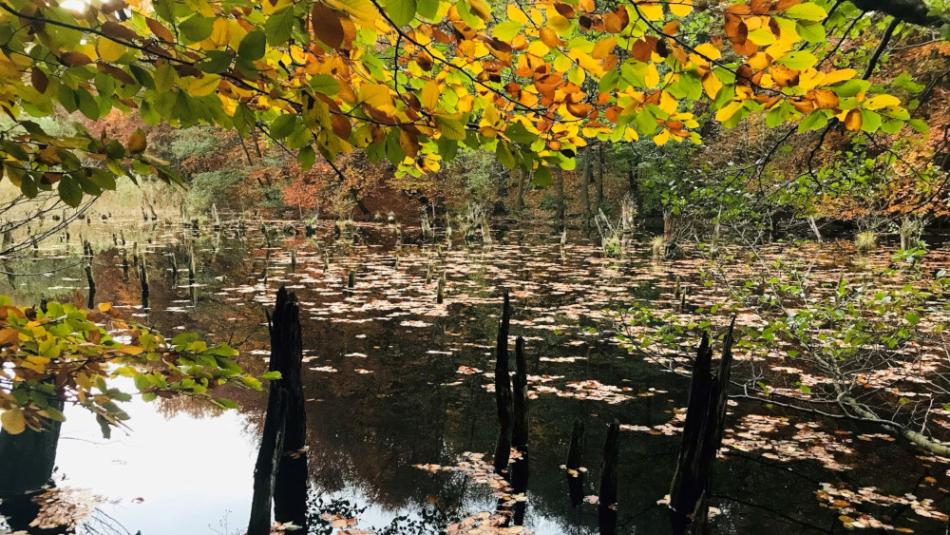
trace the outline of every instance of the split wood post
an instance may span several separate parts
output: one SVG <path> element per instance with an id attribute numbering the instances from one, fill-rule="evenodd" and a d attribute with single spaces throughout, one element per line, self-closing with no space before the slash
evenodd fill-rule
<path id="1" fill-rule="evenodd" d="M 732 322 L 724 339 L 722 355 L 717 376 L 712 376 L 711 367 L 712 354 L 708 334 L 704 333 L 699 347 L 694 365 L 682 443 L 670 492 L 670 509 L 673 535 L 698 535 L 708 533 L 708 497 L 711 490 L 712 466 L 721 443 L 724 426 L 732 353 L 733 334 L 735 317 Z"/>
<path id="2" fill-rule="evenodd" d="M 496 361 L 494 377 L 495 394 L 499 424 L 499 434 L 494 457 L 494 468 L 496 473 L 506 476 L 509 459 L 511 443 L 512 407 L 512 394 L 509 370 L 508 339 L 511 312 L 509 290 L 504 288 L 502 314 L 499 324 L 496 345 Z"/>
<path id="3" fill-rule="evenodd" d="M 605 442 L 601 474 L 601 482 L 598 498 L 598 512 L 600 532 L 603 535 L 614 535 L 617 531 L 618 470 L 619 442 L 619 424 L 616 420 L 609 425 Z"/>

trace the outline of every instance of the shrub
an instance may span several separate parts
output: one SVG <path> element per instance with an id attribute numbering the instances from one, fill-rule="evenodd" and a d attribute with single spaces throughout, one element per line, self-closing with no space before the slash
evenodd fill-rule
<path id="1" fill-rule="evenodd" d="M 877 234 L 872 231 L 866 231 L 858 233 L 855 237 L 854 242 L 855 249 L 859 252 L 864 253 L 872 251 L 877 247 Z"/>
<path id="2" fill-rule="evenodd" d="M 239 185 L 245 178 L 245 174 L 238 170 L 217 170 L 193 175 L 187 203 L 190 209 L 194 211 L 204 211 L 209 209 L 214 202 L 220 202 L 232 197 L 229 193 L 230 189 Z"/>
<path id="3" fill-rule="evenodd" d="M 651 241 L 651 248 L 652 254 L 654 258 L 661 258 L 665 257 L 666 251 L 666 242 L 662 236 L 655 236 Z"/>

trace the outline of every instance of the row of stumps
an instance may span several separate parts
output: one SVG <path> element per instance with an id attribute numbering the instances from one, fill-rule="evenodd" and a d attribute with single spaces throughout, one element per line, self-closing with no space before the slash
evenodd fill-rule
<path id="1" fill-rule="evenodd" d="M 278 291 L 274 311 L 268 318 L 271 347 L 269 371 L 279 371 L 282 377 L 270 383 L 262 438 L 254 470 L 253 497 L 247 535 L 270 535 L 272 526 L 271 515 L 273 505 L 274 520 L 281 525 L 293 524 L 306 534 L 308 473 L 307 466 L 305 401 L 301 379 L 302 356 L 302 340 L 299 309 L 295 295 L 282 286 Z"/>
<path id="2" fill-rule="evenodd" d="M 730 375 L 735 318 L 734 317 L 724 338 L 718 373 L 712 374 L 712 349 L 707 332 L 703 334 L 693 368 L 683 436 L 671 485 L 669 509 L 673 535 L 703 535 L 709 533 L 709 497 L 712 486 L 713 465 L 721 443 L 724 430 Z M 514 493 L 519 494 L 527 491 L 528 471 L 528 441 L 527 372 L 523 338 L 517 336 L 515 346 L 515 374 L 511 375 L 508 342 L 512 311 L 508 289 L 504 289 L 502 311 L 498 329 L 494 377 L 495 395 L 499 424 L 499 435 L 495 446 L 494 470 L 511 484 Z M 598 500 L 598 519 L 601 535 L 617 534 L 620 426 L 616 420 L 609 424 L 603 452 Z M 584 499 L 584 474 L 581 468 L 584 445 L 584 424 L 579 420 L 574 422 L 566 464 L 568 495 L 573 506 L 578 507 Z M 526 500 L 515 501 L 514 511 L 503 511 L 515 525 L 523 525 L 526 506 Z M 516 452 L 514 461 L 510 462 L 512 448 Z"/>

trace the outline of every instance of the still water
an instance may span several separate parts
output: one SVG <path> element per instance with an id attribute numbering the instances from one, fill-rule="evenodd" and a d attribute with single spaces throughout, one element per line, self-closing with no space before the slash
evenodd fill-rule
<path id="1" fill-rule="evenodd" d="M 596 505 L 571 505 L 563 468 L 573 423 L 584 422 L 585 495 L 596 495 L 606 426 L 615 419 L 624 425 L 620 443 L 619 532 L 633 534 L 668 534 L 668 514 L 660 502 L 668 492 L 679 445 L 677 410 L 685 406 L 689 380 L 622 348 L 615 339 L 616 311 L 638 299 L 655 302 L 658 309 L 673 306 L 672 281 L 677 274 L 689 285 L 690 260 L 656 263 L 641 249 L 622 260 L 605 258 L 596 246 L 556 244 L 553 235 L 516 233 L 498 237 L 490 248 L 408 243 L 395 247 L 396 235 L 386 225 L 362 225 L 357 246 L 333 245 L 329 228 L 316 240 L 283 232 L 284 222 L 271 222 L 266 237 L 259 228 L 194 231 L 177 227 L 129 228 L 113 239 L 116 226 L 84 227 L 84 237 L 95 243 L 96 301 L 111 301 L 120 313 L 168 334 L 191 329 L 240 348 L 245 367 L 262 372 L 269 352 L 264 312 L 281 284 L 298 294 L 304 341 L 304 390 L 307 401 L 311 533 L 336 533 L 335 526 L 389 533 L 440 533 L 451 523 L 495 508 L 497 500 L 470 452 L 489 461 L 498 430 L 492 388 L 493 352 L 503 286 L 510 289 L 514 311 L 511 336 L 524 336 L 528 353 L 531 470 L 527 494 L 526 528 L 537 534 L 598 533 Z M 55 479 L 59 487 L 84 489 L 101 499 L 89 524 L 97 533 L 188 534 L 241 534 L 246 527 L 251 498 L 253 468 L 267 396 L 237 390 L 229 394 L 242 408 L 224 412 L 189 400 L 126 403 L 131 428 L 104 440 L 93 417 L 78 409 L 68 410 L 56 456 Z M 925 500 L 930 511 L 949 511 L 947 464 L 889 440 L 856 438 L 866 431 L 824 421 L 802 421 L 760 404 L 730 408 L 728 440 L 714 479 L 715 533 L 843 533 L 837 510 L 821 506 L 821 491 L 827 484 Z M 7 263 L 4 271 L 29 274 L 8 277 L 19 303 L 38 302 L 41 297 L 85 301 L 85 276 L 77 262 L 81 249 L 74 236 Z M 913 505 L 871 502 L 854 507 L 916 533 L 945 533 L 945 521 L 915 514 Z M 123 274 L 123 259 L 143 253 L 150 276 L 150 308 L 143 309 L 134 268 Z M 444 276 L 445 298 L 437 304 L 438 280 Z M 774 455 L 780 448 L 798 448 L 802 455 Z M 193 281 L 186 275 L 191 254 L 195 265 Z M 840 266 L 831 250 L 828 266 Z"/>

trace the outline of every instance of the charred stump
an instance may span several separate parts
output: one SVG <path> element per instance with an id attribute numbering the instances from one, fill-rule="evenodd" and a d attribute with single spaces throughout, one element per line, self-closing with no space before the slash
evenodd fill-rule
<path id="1" fill-rule="evenodd" d="M 708 334 L 704 333 L 698 350 L 693 372 L 682 442 L 670 493 L 670 505 L 671 521 L 674 535 L 696 535 L 708 533 L 708 499 L 711 488 L 712 467 L 722 439 L 732 356 L 731 350 L 735 318 L 724 339 L 718 374 L 714 377 L 711 372 L 713 351 L 710 345 Z"/>
<path id="2" fill-rule="evenodd" d="M 306 529 L 307 459 L 305 444 L 306 434 L 305 400 L 301 381 L 302 341 L 298 304 L 294 295 L 281 286 L 273 314 L 268 320 L 271 343 L 269 370 L 280 372 L 281 377 L 270 384 L 262 441 L 254 471 L 254 495 L 248 535 L 269 535 L 271 503 L 273 499 L 275 520 L 284 523 L 291 522 Z"/>

